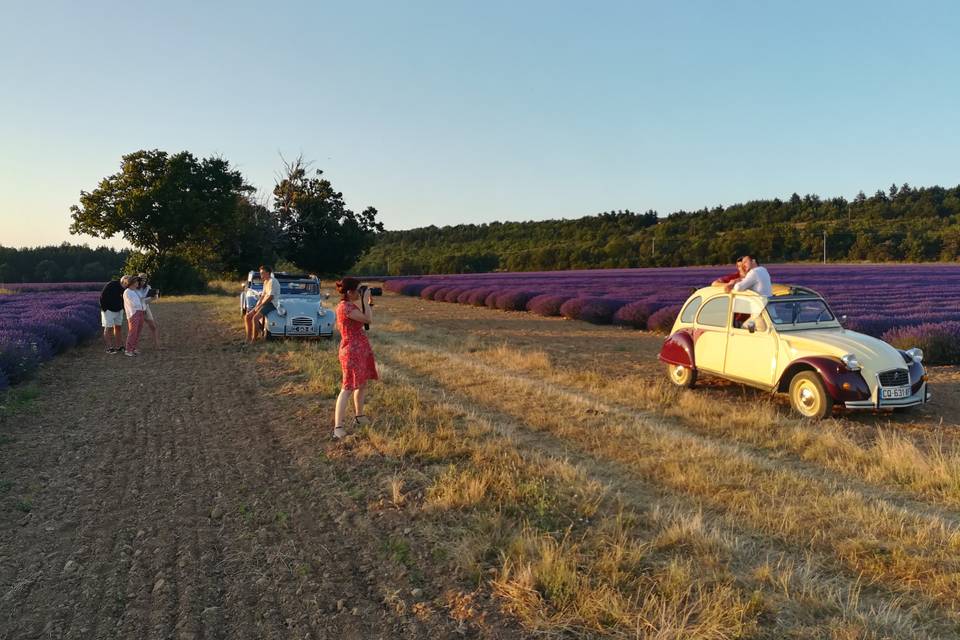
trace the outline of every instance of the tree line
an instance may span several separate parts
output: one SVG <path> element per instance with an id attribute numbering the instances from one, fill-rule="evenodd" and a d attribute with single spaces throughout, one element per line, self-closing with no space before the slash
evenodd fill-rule
<path id="1" fill-rule="evenodd" d="M 120 171 L 102 179 L 93 190 L 80 192 L 79 203 L 71 207 L 71 233 L 106 238 L 121 236 L 134 247 L 122 269 L 126 272 L 147 272 L 156 286 L 171 293 L 201 291 L 210 278 L 238 276 L 266 262 L 322 275 L 342 273 L 373 243 L 376 232 L 383 230 L 373 206 L 358 213 L 350 209 L 321 170 L 312 170 L 302 157 L 284 163 L 268 204 L 257 199 L 254 187 L 221 157 L 199 158 L 187 151 L 172 154 L 159 150 L 142 150 L 122 156 Z"/>
<path id="2" fill-rule="evenodd" d="M 0 283 L 49 282 L 95 282 L 108 280 L 114 275 L 121 272 L 129 254 L 128 250 L 116 250 L 106 247 L 93 249 L 85 245 L 73 245 L 64 243 L 58 246 L 48 246 L 18 249 L 0 246 Z"/>
<path id="3" fill-rule="evenodd" d="M 870 196 L 861 191 L 851 202 L 841 197 L 822 199 L 818 196 L 793 194 L 789 199 L 756 200 L 727 207 L 719 206 L 692 211 L 678 211 L 662 218 L 655 212 L 610 211 L 577 219 L 457 225 L 378 233 L 375 243 L 354 266 L 355 272 L 366 275 L 410 275 L 430 273 L 454 273 L 680 266 L 731 263 L 738 256 L 748 252 L 771 262 L 817 261 L 823 258 L 825 240 L 828 261 L 956 261 L 960 255 L 960 186 L 915 188 L 907 184 L 893 185 Z"/>

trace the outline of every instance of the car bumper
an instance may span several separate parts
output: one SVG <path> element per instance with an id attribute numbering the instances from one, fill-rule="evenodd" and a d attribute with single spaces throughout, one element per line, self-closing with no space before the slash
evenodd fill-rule
<path id="1" fill-rule="evenodd" d="M 919 390 L 912 395 L 905 398 L 891 399 L 883 399 L 879 398 L 879 390 L 875 391 L 875 399 L 859 401 L 848 401 L 843 404 L 847 409 L 865 409 L 898 408 L 909 407 L 927 403 L 931 401 L 932 395 L 927 386 L 927 384 L 923 384 Z"/>

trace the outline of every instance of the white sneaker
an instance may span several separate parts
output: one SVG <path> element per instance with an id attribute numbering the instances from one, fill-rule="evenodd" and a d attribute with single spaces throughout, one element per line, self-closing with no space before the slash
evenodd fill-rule
<path id="1" fill-rule="evenodd" d="M 333 434 L 334 439 L 340 439 L 345 438 L 347 434 L 346 430 L 342 427 L 335 427 Z"/>
<path id="2" fill-rule="evenodd" d="M 130 357 L 134 357 L 138 355 L 136 352 L 126 351 L 124 351 L 124 355 Z"/>

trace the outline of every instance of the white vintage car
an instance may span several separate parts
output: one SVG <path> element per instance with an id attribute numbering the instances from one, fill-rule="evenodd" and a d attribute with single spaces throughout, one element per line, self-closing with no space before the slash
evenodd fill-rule
<path id="1" fill-rule="evenodd" d="M 329 297 L 321 293 L 319 279 L 312 275 L 277 272 L 273 273 L 280 283 L 280 300 L 275 302 L 276 310 L 270 312 L 266 317 L 266 337 L 319 337 L 332 338 L 336 314 L 323 303 Z M 241 314 L 253 308 L 262 293 L 263 284 L 257 271 L 250 271 L 240 297 Z"/>
<path id="2" fill-rule="evenodd" d="M 705 287 L 694 292 L 685 303 L 658 357 L 666 364 L 669 378 L 675 385 L 692 387 L 701 372 L 774 392 L 787 392 L 794 409 L 804 417 L 823 418 L 830 415 L 835 404 L 851 409 L 908 407 L 927 402 L 932 398 L 927 386 L 927 375 L 922 364 L 923 354 L 918 348 L 902 351 L 876 338 L 844 329 L 823 298 L 811 289 L 775 284 L 773 296 L 767 298 L 750 291 L 726 293 L 721 287 Z"/>

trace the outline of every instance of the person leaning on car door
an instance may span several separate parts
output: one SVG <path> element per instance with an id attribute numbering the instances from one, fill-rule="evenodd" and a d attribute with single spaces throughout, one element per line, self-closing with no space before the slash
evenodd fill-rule
<path id="1" fill-rule="evenodd" d="M 247 344 L 256 341 L 258 331 L 265 333 L 266 317 L 269 312 L 278 308 L 280 296 L 280 284 L 269 266 L 261 265 L 258 270 L 264 284 L 262 292 L 255 307 L 244 316 Z"/>

